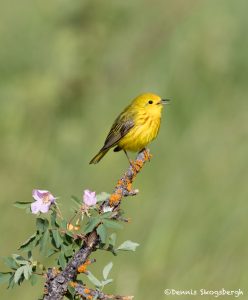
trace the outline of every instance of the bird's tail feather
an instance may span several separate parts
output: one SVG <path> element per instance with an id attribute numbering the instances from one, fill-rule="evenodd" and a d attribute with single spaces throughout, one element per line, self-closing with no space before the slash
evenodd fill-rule
<path id="1" fill-rule="evenodd" d="M 110 149 L 106 149 L 104 150 L 100 150 L 98 154 L 95 156 L 93 158 L 90 162 L 90 164 L 95 164 L 99 162 L 108 151 Z"/>

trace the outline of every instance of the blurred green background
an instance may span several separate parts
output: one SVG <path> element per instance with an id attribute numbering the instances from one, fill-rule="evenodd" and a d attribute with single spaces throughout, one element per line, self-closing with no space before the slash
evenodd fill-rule
<path id="1" fill-rule="evenodd" d="M 125 199 L 123 205 L 127 217 L 132 217 L 132 223 L 119 233 L 118 244 L 129 238 L 141 244 L 136 253 L 124 253 L 114 258 L 108 253 L 95 253 L 98 263 L 92 267 L 94 274 L 99 275 L 103 266 L 111 260 L 115 263 L 112 273 L 115 282 L 105 291 L 127 295 L 135 295 L 135 300 L 152 299 L 183 299 L 191 297 L 168 297 L 163 294 L 164 288 L 185 289 L 235 289 L 242 288 L 247 298 L 248 264 L 247 256 L 248 248 L 248 198 L 248 154 L 248 83 L 247 1 L 215 0 L 173 0 L 143 1 L 139 0 L 75 1 L 1 1 L 0 14 L 0 134 L 1 138 L 0 157 L 0 187 L 1 191 L 0 214 L 1 219 L 0 236 L 0 257 L 15 253 L 18 247 L 33 231 L 34 217 L 12 206 L 14 201 L 31 201 L 31 192 L 33 188 L 47 189 L 60 198 L 62 210 L 69 215 L 71 194 L 81 196 L 83 189 L 111 192 L 118 178 L 128 166 L 124 154 L 110 152 L 99 165 L 94 166 L 87 164 L 99 149 L 115 117 L 134 97 L 142 92 L 151 91 L 173 99 L 173 103 L 166 107 L 159 136 L 150 148 L 154 157 L 135 181 L 135 187 L 141 189 L 138 197 Z M 1 286 L 1 299 L 37 299 L 42 293 L 42 284 L 34 288 L 28 284 L 10 291 Z M 1 261 L 1 270 L 7 270 Z"/>

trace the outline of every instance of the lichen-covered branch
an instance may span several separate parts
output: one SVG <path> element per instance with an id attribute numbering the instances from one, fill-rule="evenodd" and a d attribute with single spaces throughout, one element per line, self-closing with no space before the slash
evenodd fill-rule
<path id="1" fill-rule="evenodd" d="M 99 290 L 95 290 L 87 288 L 86 287 L 81 285 L 82 284 L 75 283 L 77 284 L 74 284 L 75 291 L 78 292 L 76 293 L 82 297 L 82 299 L 89 300 L 92 296 L 92 299 L 96 297 L 101 300 L 131 300 L 135 297 L 131 296 L 125 296 L 115 295 L 105 294 L 101 291 Z"/>
<path id="2" fill-rule="evenodd" d="M 143 166 L 145 162 L 150 161 L 151 157 L 152 157 L 148 149 L 144 149 L 143 151 L 139 153 L 135 161 L 132 162 L 132 166 L 131 164 L 128 169 L 122 177 L 118 180 L 117 184 L 114 189 L 114 190 L 107 201 L 103 204 L 101 210 L 103 211 L 106 206 L 114 207 L 114 211 L 115 210 L 119 209 L 119 206 L 123 197 L 136 195 L 139 191 L 136 189 L 132 189 L 132 184 L 138 173 L 139 173 Z"/>
<path id="3" fill-rule="evenodd" d="M 78 268 L 85 263 L 92 252 L 96 250 L 96 248 L 100 243 L 100 239 L 97 233 L 97 227 L 85 236 L 83 244 L 78 253 L 77 251 L 62 272 L 55 271 L 54 269 L 49 269 L 46 275 L 45 289 L 44 296 L 44 300 L 61 300 L 66 293 L 68 288 L 68 284 L 76 280 L 78 273 Z M 120 207 L 121 201 L 123 197 L 136 195 L 139 191 L 132 188 L 132 183 L 142 168 L 145 162 L 149 161 L 151 157 L 149 150 L 145 149 L 139 153 L 128 169 L 118 182 L 109 198 L 101 206 L 98 213 L 101 214 L 108 209 L 112 209 L 112 211 L 117 213 L 113 215 L 113 219 L 117 217 Z M 120 299 L 125 300 L 132 299 L 132 296 L 120 296 L 97 294 L 99 299 Z M 94 292 L 90 290 L 92 294 Z"/>

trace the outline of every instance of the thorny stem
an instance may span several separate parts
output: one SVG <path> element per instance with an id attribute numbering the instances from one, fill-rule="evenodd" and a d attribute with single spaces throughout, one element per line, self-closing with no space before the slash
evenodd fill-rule
<path id="1" fill-rule="evenodd" d="M 100 243 L 100 239 L 97 234 L 96 227 L 89 233 L 85 237 L 82 247 L 74 255 L 68 263 L 64 270 L 60 272 L 50 268 L 46 274 L 45 291 L 43 299 L 46 300 L 62 300 L 67 291 L 68 284 L 76 280 L 78 273 L 78 267 L 86 262 L 91 253 L 97 249 L 97 247 Z M 139 153 L 135 161 L 134 160 L 128 169 L 118 182 L 108 200 L 103 203 L 100 208 L 99 213 L 103 213 L 107 208 L 111 207 L 116 214 L 113 217 L 114 220 L 119 213 L 121 201 L 123 197 L 136 195 L 138 191 L 132 189 L 132 184 L 137 175 L 140 171 L 145 163 L 151 159 L 150 151 L 145 149 Z M 109 299 L 124 300 L 132 299 L 132 296 L 124 296 L 104 295 L 103 293 L 102 297 L 98 294 L 97 299 L 105 300 Z"/>
<path id="2" fill-rule="evenodd" d="M 75 212 L 73 216 L 72 216 L 68 222 L 68 224 L 71 224 L 75 217 L 80 213 L 81 213 L 81 207 L 80 210 Z"/>
<path id="3" fill-rule="evenodd" d="M 79 215 L 82 214 L 82 215 L 85 214 L 89 217 L 89 215 L 86 208 L 85 209 L 85 205 L 81 205 L 80 210 L 75 212 L 73 216 L 72 216 L 68 222 L 68 224 L 71 224 L 74 219 Z"/>
<path id="4" fill-rule="evenodd" d="M 55 201 L 55 206 L 57 210 L 58 214 L 58 216 L 61 218 L 59 219 L 63 219 L 62 213 L 57 203 Z"/>

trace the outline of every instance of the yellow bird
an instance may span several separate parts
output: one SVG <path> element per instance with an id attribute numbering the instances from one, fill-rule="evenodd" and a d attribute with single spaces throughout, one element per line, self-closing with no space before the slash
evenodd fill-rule
<path id="1" fill-rule="evenodd" d="M 169 103 L 169 99 L 163 99 L 158 95 L 151 93 L 146 93 L 140 95 L 134 99 L 130 105 L 124 109 L 124 110 L 117 118 L 112 126 L 103 146 L 95 157 L 90 162 L 90 164 L 94 164 L 98 163 L 109 150 L 110 148 L 114 147 L 115 152 L 122 150 L 124 151 L 130 163 L 131 163 L 126 151 L 141 152 L 150 142 L 156 138 L 160 127 L 161 120 L 161 116 L 163 105 Z"/>

